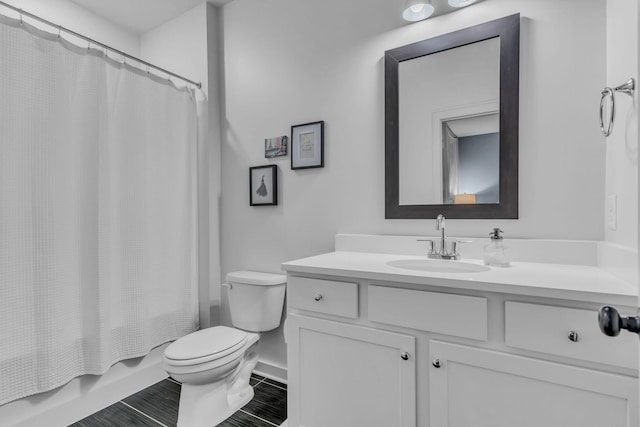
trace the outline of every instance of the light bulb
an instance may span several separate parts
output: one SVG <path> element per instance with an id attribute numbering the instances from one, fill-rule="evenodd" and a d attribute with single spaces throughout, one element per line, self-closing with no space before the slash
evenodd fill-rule
<path id="1" fill-rule="evenodd" d="M 449 5 L 453 7 L 459 8 L 460 7 L 464 7 L 469 5 L 475 3 L 476 0 L 448 0 Z"/>
<path id="2" fill-rule="evenodd" d="M 435 9 L 431 3 L 431 0 L 405 0 L 405 7 L 404 11 L 402 15 L 405 20 L 410 22 L 414 22 L 426 19 L 433 14 Z"/>

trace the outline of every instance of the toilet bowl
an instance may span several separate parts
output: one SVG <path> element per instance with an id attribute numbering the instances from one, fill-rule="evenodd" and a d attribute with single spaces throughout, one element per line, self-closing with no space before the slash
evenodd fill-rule
<path id="1" fill-rule="evenodd" d="M 256 348 L 261 333 L 279 327 L 284 300 L 286 276 L 274 274 L 246 271 L 228 273 L 227 278 L 228 297 L 232 323 L 236 327 L 218 326 L 196 331 L 177 340 L 166 348 L 164 354 L 164 366 L 171 377 L 182 383 L 177 427 L 212 427 L 225 420 L 253 398 L 254 392 L 249 383 L 250 376 L 258 360 Z"/>

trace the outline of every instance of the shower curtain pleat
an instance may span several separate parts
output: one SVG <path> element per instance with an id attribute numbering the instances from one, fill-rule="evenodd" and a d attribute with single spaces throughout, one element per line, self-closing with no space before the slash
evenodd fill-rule
<path id="1" fill-rule="evenodd" d="M 158 82 L 102 56 L 102 52 L 75 47 L 56 37 L 8 19 L 0 19 L 0 343 L 0 405 L 25 396 L 53 389 L 82 374 L 103 374 L 114 362 L 147 354 L 152 348 L 197 329 L 198 315 L 196 265 L 196 108 L 192 94 Z"/>

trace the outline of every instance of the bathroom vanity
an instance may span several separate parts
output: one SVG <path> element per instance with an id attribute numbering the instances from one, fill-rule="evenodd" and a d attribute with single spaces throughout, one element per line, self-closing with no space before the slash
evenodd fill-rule
<path id="1" fill-rule="evenodd" d="M 337 246 L 334 252 L 282 264 L 287 273 L 288 421 L 290 426 L 319 427 L 333 426 L 426 427 L 600 426 L 627 427 L 638 426 L 638 341 L 634 333 L 612 339 L 599 332 L 597 310 L 603 305 L 617 305 L 624 314 L 636 314 L 637 290 L 630 284 L 592 265 L 559 264 L 515 261 L 510 268 L 486 268 L 479 260 L 435 261 L 403 251 L 376 253 Z"/>

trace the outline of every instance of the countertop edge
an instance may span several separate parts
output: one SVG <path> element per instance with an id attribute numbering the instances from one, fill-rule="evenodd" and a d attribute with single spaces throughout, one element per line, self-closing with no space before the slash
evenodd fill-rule
<path id="1" fill-rule="evenodd" d="M 500 283 L 489 281 L 463 279 L 407 273 L 392 273 L 380 271 L 369 271 L 355 267 L 351 268 L 341 268 L 329 265 L 325 267 L 314 265 L 304 261 L 315 259 L 315 263 L 322 257 L 335 256 L 336 252 L 331 252 L 313 257 L 287 262 L 281 264 L 282 270 L 295 275 L 302 274 L 310 274 L 324 276 L 335 276 L 368 280 L 375 282 L 386 282 L 402 283 L 435 287 L 477 291 L 565 300 L 636 307 L 638 299 L 637 293 L 633 293 L 631 287 L 628 292 L 607 292 L 603 290 L 581 290 L 573 288 L 563 288 L 556 286 L 534 285 L 511 283 Z"/>

